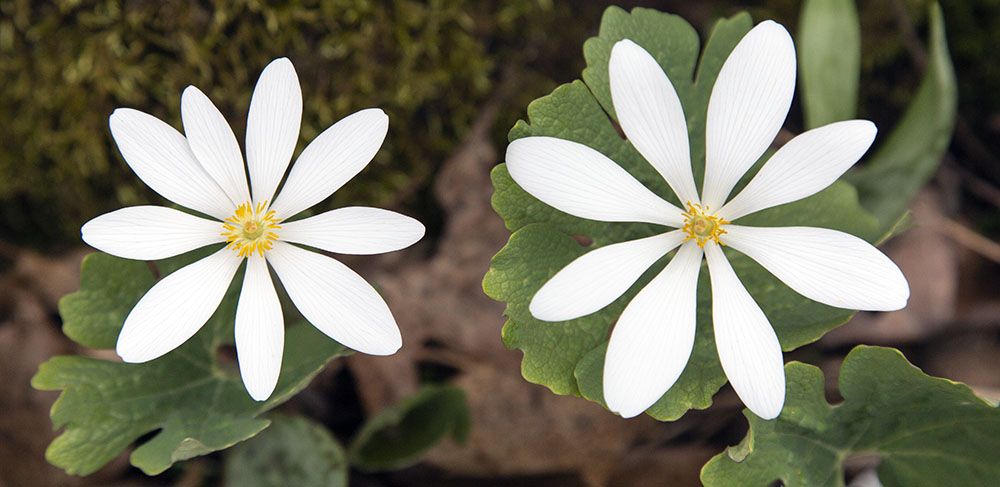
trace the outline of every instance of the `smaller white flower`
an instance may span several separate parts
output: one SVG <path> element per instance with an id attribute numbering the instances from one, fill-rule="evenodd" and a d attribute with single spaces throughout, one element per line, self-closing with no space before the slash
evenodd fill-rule
<path id="1" fill-rule="evenodd" d="M 528 308 L 534 317 L 548 321 L 570 320 L 600 310 L 626 292 L 653 263 L 676 248 L 675 257 L 627 304 L 611 335 L 604 365 L 604 397 L 609 408 L 625 417 L 635 416 L 649 408 L 676 382 L 688 362 L 695 338 L 698 276 L 704 254 L 711 277 L 713 328 L 720 362 L 735 391 L 751 411 L 764 419 L 776 418 L 783 407 L 785 387 L 781 346 L 767 318 L 739 280 L 722 249 L 723 245 L 744 253 L 803 296 L 831 306 L 861 310 L 892 310 L 904 307 L 910 292 L 904 276 L 884 254 L 863 240 L 836 230 L 808 227 L 749 227 L 731 223 L 748 214 L 810 196 L 832 184 L 866 152 L 876 136 L 875 125 L 861 119 L 835 123 L 800 134 L 777 151 L 739 194 L 727 201 L 729 194 L 745 172 L 763 155 L 782 125 L 793 97 L 796 65 L 792 39 L 781 25 L 767 20 L 751 30 L 734 49 L 722 67 L 710 97 L 706 123 L 706 164 L 703 191 L 699 198 L 691 168 L 686 120 L 675 88 L 655 59 L 638 45 L 626 39 L 613 46 L 609 65 L 610 91 L 619 123 L 630 142 L 666 181 L 686 208 L 681 210 L 654 194 L 617 164 L 594 149 L 575 142 L 548 137 L 525 137 L 509 144 L 505 161 L 514 180 L 529 193 L 555 208 L 578 217 L 611 222 L 647 222 L 678 229 L 645 238 L 604 246 L 581 256 L 554 275 L 534 296 Z"/>
<path id="2" fill-rule="evenodd" d="M 272 198 L 295 150 L 301 121 L 302 97 L 297 76 L 288 58 L 273 60 L 261 74 L 252 97 L 247 119 L 246 158 L 250 186 L 237 140 L 222 114 L 202 92 L 192 85 L 183 91 L 181 111 L 186 136 L 151 115 L 131 109 L 118 109 L 110 116 L 111 133 L 130 168 L 152 189 L 170 201 L 217 219 L 213 221 L 169 208 L 153 206 L 127 207 L 95 218 L 82 226 L 82 240 L 101 251 L 128 259 L 155 260 L 177 255 L 208 245 L 226 242 L 220 250 L 161 279 L 143 296 L 126 318 L 115 349 L 125 362 L 145 362 L 160 357 L 185 342 L 199 330 L 218 307 L 241 263 L 247 263 L 235 318 L 235 339 L 241 376 L 249 394 L 257 401 L 268 399 L 277 384 L 283 352 L 284 322 L 267 263 L 273 268 L 295 306 L 317 329 L 351 349 L 374 355 L 392 355 L 402 346 L 397 324 L 383 299 L 364 279 L 337 260 L 293 244 L 300 244 L 341 254 L 375 254 L 407 248 L 424 236 L 424 226 L 414 219 L 388 210 L 364 207 L 345 207 L 294 221 L 285 220 L 323 200 L 362 170 L 375 156 L 386 136 L 389 118 L 379 108 L 360 110 L 329 127 L 302 151 L 277 197 Z"/>

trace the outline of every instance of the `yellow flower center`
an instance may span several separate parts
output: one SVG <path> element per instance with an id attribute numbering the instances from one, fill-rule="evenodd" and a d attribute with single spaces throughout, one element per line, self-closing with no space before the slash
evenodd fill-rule
<path id="1" fill-rule="evenodd" d="M 687 202 L 687 211 L 683 213 L 685 221 L 682 231 L 687 235 L 684 241 L 691 240 L 696 240 L 699 247 L 703 247 L 706 241 L 711 240 L 720 245 L 725 245 L 718 239 L 721 235 L 727 233 L 723 225 L 731 223 L 713 214 L 709 214 L 709 208 Z"/>
<path id="2" fill-rule="evenodd" d="M 221 235 L 226 237 L 227 247 L 238 252 L 240 257 L 247 257 L 256 252 L 262 257 L 266 250 L 270 250 L 274 241 L 278 240 L 278 235 L 273 231 L 281 228 L 278 224 L 282 220 L 274 218 L 274 211 L 264 211 L 267 207 L 267 201 L 263 201 L 254 208 L 250 202 L 245 203 L 239 206 L 231 217 L 226 219 L 223 225 L 225 230 Z"/>

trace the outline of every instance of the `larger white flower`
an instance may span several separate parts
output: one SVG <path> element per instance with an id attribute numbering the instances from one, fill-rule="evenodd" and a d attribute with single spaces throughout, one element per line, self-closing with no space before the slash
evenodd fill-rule
<path id="1" fill-rule="evenodd" d="M 651 55 L 630 40 L 619 41 L 612 49 L 609 67 L 611 97 L 623 131 L 632 144 L 666 181 L 687 208 L 681 209 L 661 199 L 603 154 L 582 144 L 549 137 L 526 137 L 509 144 L 505 161 L 514 180 L 529 193 L 557 209 L 579 217 L 610 222 L 645 222 L 678 228 L 659 235 L 605 246 L 583 255 L 562 269 L 537 292 L 528 307 L 535 318 L 548 321 L 570 320 L 597 311 L 621 296 L 654 262 L 679 246 L 671 262 L 632 299 L 621 315 L 611 335 L 604 368 L 604 397 L 609 408 L 627 418 L 640 414 L 661 397 L 677 380 L 690 357 L 695 335 L 697 281 L 703 254 L 707 260 L 711 279 L 714 332 L 720 361 L 729 381 L 748 408 L 763 419 L 776 418 L 782 409 L 785 390 L 782 351 L 771 324 L 737 277 L 720 246 L 724 245 L 744 253 L 803 296 L 831 306 L 861 310 L 892 310 L 904 307 L 910 292 L 904 276 L 888 258 L 869 243 L 843 232 L 813 227 L 748 227 L 730 223 L 748 214 L 809 196 L 832 184 L 865 153 L 877 132 L 872 122 L 860 120 L 838 122 L 803 133 L 779 149 L 740 193 L 726 202 L 737 181 L 765 152 L 783 123 L 793 96 L 796 66 L 793 42 L 783 26 L 768 20 L 756 26 L 735 47 L 719 73 L 708 105 L 706 135 L 706 167 L 701 198 L 697 192 L 691 168 L 686 120 L 672 83 Z"/>
<path id="2" fill-rule="evenodd" d="M 388 118 L 381 109 L 360 110 L 329 127 L 305 148 L 290 171 L 280 194 L 270 202 L 289 164 L 298 139 L 303 98 L 296 73 L 288 58 L 272 61 L 261 74 L 252 97 L 247 120 L 246 159 L 250 182 L 249 187 L 238 142 L 222 114 L 198 88 L 190 85 L 183 93 L 181 111 L 186 136 L 151 115 L 131 109 L 117 109 L 110 117 L 111 132 L 126 162 L 151 189 L 173 202 L 217 219 L 213 221 L 169 208 L 153 206 L 127 207 L 95 218 L 82 226 L 82 239 L 95 248 L 123 258 L 147 260 L 163 259 L 211 244 L 227 243 L 213 254 L 171 273 L 153 286 L 127 316 L 115 349 L 125 362 L 145 362 L 164 355 L 192 337 L 216 310 L 242 261 L 247 263 L 235 318 L 235 339 L 241 375 L 249 394 L 256 400 L 268 399 L 277 383 L 282 359 L 284 327 L 279 301 L 267 267 L 269 262 L 296 307 L 316 328 L 349 348 L 373 355 L 393 355 L 401 346 L 401 334 L 385 302 L 366 281 L 339 261 L 292 244 L 301 244 L 331 252 L 347 254 L 373 254 L 402 249 L 418 241 L 424 235 L 424 225 L 409 217 L 378 208 L 346 207 L 290 222 L 285 220 L 327 198 L 371 162 L 387 134 Z"/>

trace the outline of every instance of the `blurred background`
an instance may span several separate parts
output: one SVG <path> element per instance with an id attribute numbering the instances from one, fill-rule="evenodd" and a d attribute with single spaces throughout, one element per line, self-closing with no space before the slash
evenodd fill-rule
<path id="1" fill-rule="evenodd" d="M 72 477 L 45 462 L 44 449 L 55 435 L 47 414 L 58 393 L 32 390 L 28 383 L 40 363 L 59 353 L 114 358 L 113 352 L 82 348 L 61 335 L 57 301 L 78 286 L 80 260 L 89 251 L 79 239 L 79 227 L 89 219 L 118 207 L 162 201 L 127 168 L 110 137 L 107 118 L 117 106 L 144 110 L 179 128 L 180 93 L 190 83 L 202 89 L 225 115 L 242 143 L 247 109 L 257 75 L 272 58 L 287 56 L 296 64 L 305 103 L 299 151 L 323 129 L 360 108 L 379 106 L 390 116 L 389 136 L 371 165 L 324 204 L 329 208 L 355 204 L 393 209 L 423 220 L 429 233 L 419 245 L 390 255 L 342 260 L 380 288 L 398 319 L 406 346 L 392 358 L 357 356 L 333 361 L 304 392 L 279 409 L 315 418 L 343 440 L 356 433 L 363 419 L 417 391 L 421 383 L 453 383 L 466 390 L 473 424 L 465 447 L 444 441 L 414 467 L 387 473 L 351 472 L 351 486 L 503 486 L 696 485 L 701 464 L 746 434 L 740 403 L 727 385 L 708 411 L 693 411 L 672 424 L 644 417 L 626 421 L 583 399 L 557 396 L 520 378 L 520 352 L 505 350 L 500 340 L 504 306 L 482 295 L 481 282 L 491 257 L 510 236 L 490 207 L 489 170 L 502 160 L 507 132 L 533 99 L 581 76 L 583 40 L 597 34 L 606 1 L 454 0 L 177 1 L 6 0 L 0 4 L 0 487 L 43 485 L 149 485 L 208 486 L 223 483 L 226 451 L 192 459 L 150 479 L 129 465 L 125 454 L 88 478 Z M 823 367 L 831 400 L 836 400 L 836 372 L 845 353 L 856 343 L 896 346 L 927 373 L 968 383 L 982 395 L 1000 400 L 1000 278 L 1000 53 L 1000 0 L 941 2 L 961 96 L 954 138 L 938 172 L 910 206 L 916 227 L 884 247 L 908 277 L 913 292 L 908 308 L 891 314 L 863 313 L 814 344 L 786 356 Z M 884 133 L 896 123 L 916 89 L 926 64 L 926 0 L 859 0 L 863 50 L 859 117 L 874 120 Z M 798 0 L 704 1 L 615 2 L 625 9 L 641 5 L 681 15 L 705 36 L 715 19 L 748 9 L 756 20 L 775 18 L 795 35 L 800 6 Z M 793 135 L 803 129 L 797 101 L 784 128 Z"/>

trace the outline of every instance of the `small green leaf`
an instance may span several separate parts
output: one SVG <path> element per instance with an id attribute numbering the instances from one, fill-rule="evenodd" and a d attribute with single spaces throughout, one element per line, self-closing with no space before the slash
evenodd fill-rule
<path id="1" fill-rule="evenodd" d="M 407 467 L 417 462 L 424 453 L 449 434 L 459 444 L 464 444 L 470 428 L 470 415 L 464 391 L 455 386 L 426 386 L 418 394 L 404 399 L 397 404 L 381 411 L 364 424 L 351 443 L 349 453 L 352 464 L 362 470 L 369 471 L 391 470 Z"/>
<path id="2" fill-rule="evenodd" d="M 63 321 L 63 332 L 74 341 L 89 348 L 102 349 L 114 348 L 122 324 L 128 314 L 145 292 L 155 283 L 155 279 L 147 263 L 139 261 L 111 258 L 105 254 L 88 254 L 83 261 L 79 291 L 63 297 L 59 302 L 59 311 Z"/>
<path id="3" fill-rule="evenodd" d="M 777 420 L 765 421 L 747 411 L 751 430 L 741 444 L 715 457 L 704 466 L 700 477 L 707 487 L 737 486 L 741 487 L 768 486 L 780 479 L 785 487 L 843 487 L 843 462 L 849 455 L 874 454 L 881 457 L 878 476 L 885 487 L 994 486 L 1000 475 L 997 453 L 1000 449 L 1000 411 L 977 396 L 964 384 L 927 376 L 908 362 L 897 349 L 858 346 L 844 360 L 839 380 L 843 403 L 833 407 L 825 401 L 823 374 L 817 367 L 795 362 L 786 365 L 787 391 L 785 407 Z"/>
<path id="4" fill-rule="evenodd" d="M 40 390 L 64 390 L 50 411 L 54 427 L 66 429 L 47 449 L 46 459 L 70 473 L 84 475 L 94 472 L 144 434 L 159 431 L 131 454 L 131 463 L 148 474 L 158 474 L 178 461 L 222 449 L 253 436 L 268 426 L 269 421 L 256 417 L 262 412 L 277 406 L 305 387 L 329 359 L 350 352 L 306 323 L 286 329 L 283 366 L 275 392 L 267 402 L 255 402 L 246 392 L 234 364 L 219 363 L 216 351 L 221 345 L 232 342 L 232 330 L 241 277 L 236 277 L 221 305 L 201 330 L 179 348 L 156 360 L 136 365 L 76 356 L 57 356 L 42 364 L 31 385 Z M 147 263 L 120 259 L 104 254 L 92 254 L 84 260 L 80 291 L 63 299 L 61 305 L 68 328 L 74 330 L 70 336 L 83 344 L 112 347 L 127 312 L 154 282 Z M 166 273 L 199 256 L 198 252 L 161 262 L 159 268 Z"/>
<path id="5" fill-rule="evenodd" d="M 848 180 L 857 186 L 862 204 L 878 218 L 884 234 L 888 232 L 905 213 L 907 205 L 936 170 L 949 143 L 953 132 L 958 97 L 954 69 L 949 55 L 943 17 L 939 6 L 935 3 L 929 9 L 930 34 L 928 44 L 928 65 L 919 89 L 900 122 L 880 148 L 862 168 L 847 175 Z"/>
<path id="6" fill-rule="evenodd" d="M 346 487 L 348 483 L 348 465 L 345 450 L 323 426 L 303 417 L 297 416 L 271 415 L 271 426 L 256 437 L 235 447 L 225 461 L 225 487 L 268 487 L 303 486 Z"/>
<path id="7" fill-rule="evenodd" d="M 577 257 L 600 246 L 665 232 L 666 228 L 648 224 L 598 222 L 567 215 L 535 199 L 515 183 L 502 163 L 491 173 L 494 186 L 493 207 L 514 233 L 508 243 L 493 259 L 484 281 L 484 290 L 491 298 L 507 303 L 503 340 L 507 347 L 523 351 L 522 372 L 527 380 L 547 386 L 558 394 L 578 394 L 601 403 L 603 358 L 610 330 L 627 303 L 669 260 L 669 255 L 652 266 L 623 296 L 596 313 L 566 322 L 553 323 L 536 320 L 527 309 L 532 297 L 553 275 Z M 676 16 L 638 8 L 629 14 L 613 6 L 606 11 L 599 37 L 584 44 L 589 67 L 583 73 L 586 83 L 578 81 L 558 87 L 549 95 L 534 101 L 528 108 L 529 123 L 520 120 L 509 133 L 510 140 L 528 136 L 550 136 L 579 142 L 601 151 L 661 197 L 677 201 L 662 178 L 615 129 L 607 79 L 607 63 L 615 41 L 627 37 L 644 46 L 667 71 L 678 92 L 687 117 L 695 174 L 700 178 L 704 166 L 705 116 L 712 86 L 724 60 L 753 23 L 746 13 L 718 21 L 699 61 L 697 37 L 692 28 Z M 743 254 L 725 249 L 736 272 L 769 319 L 786 351 L 814 341 L 851 317 L 854 312 L 829 307 L 804 299 Z M 712 396 L 726 381 L 715 350 L 707 270 L 703 269 L 699 283 L 697 328 L 693 354 L 677 383 L 647 413 L 660 420 L 674 420 L 690 409 L 709 407 Z M 877 221 L 859 206 L 855 189 L 840 181 L 812 197 L 749 215 L 736 223 L 760 226 L 816 226 L 841 230 L 871 241 L 879 237 Z M 593 243 L 583 247 L 573 236 L 588 237 Z"/>
<path id="8" fill-rule="evenodd" d="M 806 0 L 802 6 L 798 28 L 797 48 L 800 77 L 800 91 L 807 130 L 830 123 L 854 118 L 856 112 L 861 59 L 861 35 L 855 0 Z"/>

